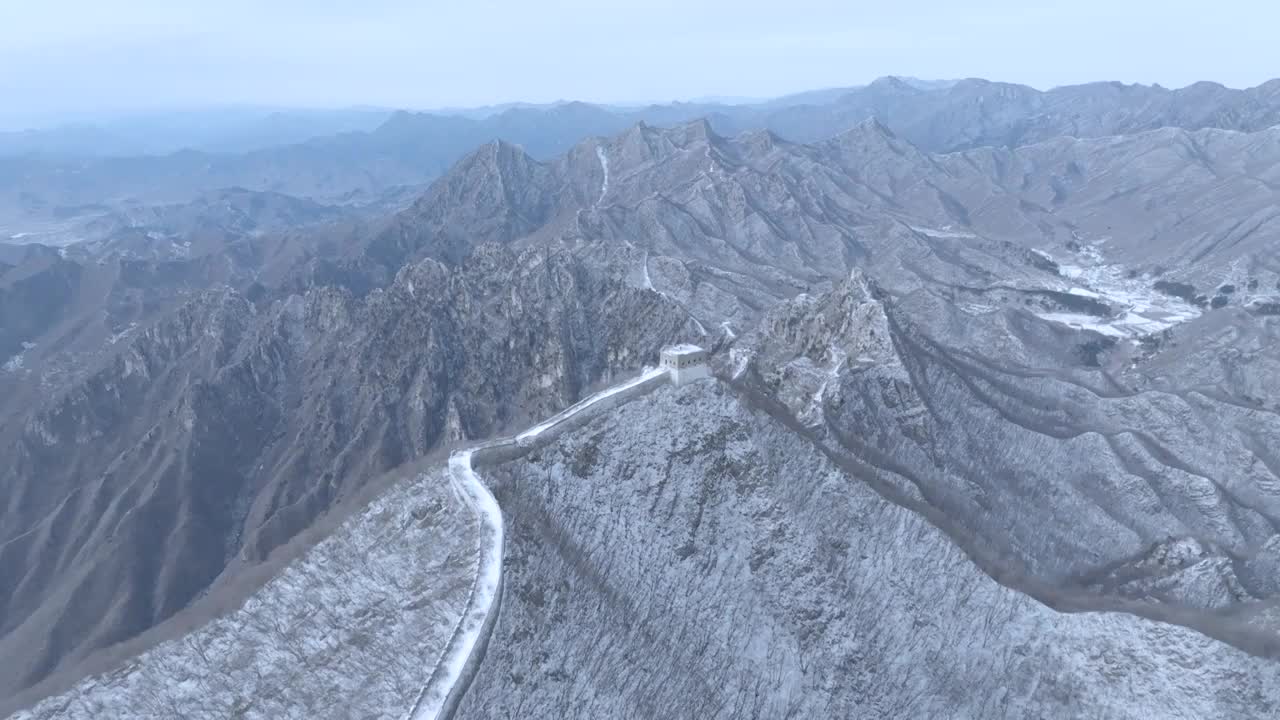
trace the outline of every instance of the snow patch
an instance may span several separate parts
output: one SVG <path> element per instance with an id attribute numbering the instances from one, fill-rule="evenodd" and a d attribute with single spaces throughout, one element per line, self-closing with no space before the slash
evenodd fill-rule
<path id="1" fill-rule="evenodd" d="M 951 230 L 952 226 L 949 225 L 942 228 L 931 228 L 916 226 L 907 226 L 913 231 L 936 238 L 945 239 L 973 239 L 978 237 L 975 233 Z"/>
<path id="2" fill-rule="evenodd" d="M 597 205 L 602 204 L 609 189 L 609 162 L 606 154 L 602 146 L 596 146 L 596 153 L 600 163 L 603 175 L 602 183 L 599 197 L 596 203 Z"/>
<path id="3" fill-rule="evenodd" d="M 1091 315 L 1072 313 L 1039 313 L 1040 318 L 1084 330 L 1092 330 L 1111 337 L 1124 338 L 1126 334 L 1106 321 Z"/>
<path id="4" fill-rule="evenodd" d="M 131 334 L 136 328 L 136 322 L 131 322 L 125 329 L 117 333 L 115 333 L 108 338 L 108 343 L 114 345 Z"/>
<path id="5" fill-rule="evenodd" d="M 734 366 L 732 374 L 733 379 L 738 379 L 743 375 L 748 366 L 753 355 L 750 351 L 737 348 L 730 349 L 730 359 Z"/>
<path id="6" fill-rule="evenodd" d="M 1067 290 L 1067 293 L 1079 296 L 1098 299 L 1103 297 L 1098 293 L 1087 289 L 1074 287 Z"/>
<path id="7" fill-rule="evenodd" d="M 828 347 L 829 366 L 826 372 L 826 376 L 818 387 L 806 408 L 797 417 L 807 425 L 814 425 L 821 422 L 822 418 L 823 404 L 828 386 L 835 382 L 838 386 L 840 373 L 847 360 L 847 353 L 833 344 Z"/>
<path id="8" fill-rule="evenodd" d="M 982 315 L 997 311 L 999 309 L 998 306 L 979 303 L 967 302 L 962 302 L 957 304 L 963 312 L 973 315 Z"/>
<path id="9" fill-rule="evenodd" d="M 648 252 L 646 251 L 642 259 L 643 279 L 643 284 L 645 289 L 665 295 L 656 289 L 652 282 L 648 267 Z"/>
<path id="10" fill-rule="evenodd" d="M 1154 290 L 1155 279 L 1147 275 L 1134 275 L 1130 269 L 1117 264 L 1107 264 L 1098 246 L 1101 242 L 1085 246 L 1076 254 L 1083 264 L 1066 264 L 1058 266 L 1062 275 L 1076 283 L 1064 291 L 1070 294 L 1103 301 L 1120 310 L 1114 318 L 1108 319 L 1076 313 L 1036 313 L 1041 318 L 1119 338 L 1140 336 L 1157 333 L 1200 316 L 1200 309 L 1179 299 Z M 1053 259 L 1049 254 L 1037 251 L 1040 255 Z"/>

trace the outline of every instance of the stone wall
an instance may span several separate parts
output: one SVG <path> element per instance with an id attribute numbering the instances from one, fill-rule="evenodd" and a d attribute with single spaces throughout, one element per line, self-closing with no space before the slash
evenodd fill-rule
<path id="1" fill-rule="evenodd" d="M 472 468 L 478 472 L 480 468 L 502 464 L 525 456 L 549 444 L 565 432 L 582 426 L 602 412 L 608 412 L 632 400 L 645 395 L 672 380 L 671 373 L 662 373 L 642 381 L 633 386 L 603 398 L 590 397 L 558 413 L 549 420 L 552 426 L 535 436 L 519 441 L 514 436 L 481 443 L 472 448 Z"/>

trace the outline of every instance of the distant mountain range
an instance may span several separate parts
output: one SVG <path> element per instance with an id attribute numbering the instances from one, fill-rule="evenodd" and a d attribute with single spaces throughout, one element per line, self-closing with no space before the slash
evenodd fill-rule
<path id="1" fill-rule="evenodd" d="M 676 103 L 638 108 L 616 108 L 573 102 L 534 107 L 516 106 L 477 116 L 399 112 L 386 116 L 375 111 L 271 117 L 251 129 L 242 127 L 239 141 L 224 136 L 211 147 L 254 147 L 246 153 L 191 149 L 164 155 L 100 156 L 87 148 L 111 146 L 98 128 L 54 153 L 0 157 L 0 238 L 60 244 L 86 238 L 85 223 L 120 203 L 165 204 L 188 201 L 205 192 L 231 187 L 288 194 L 332 204 L 367 204 L 430 182 L 471 149 L 497 138 L 515 144 L 539 160 L 553 157 L 587 137 L 612 135 L 641 122 L 663 128 L 703 117 L 722 135 L 763 127 L 794 143 L 827 140 L 871 117 L 925 152 L 949 152 L 983 146 L 1015 147 L 1056 137 L 1096 137 L 1139 132 L 1164 127 L 1254 131 L 1280 124 L 1280 79 L 1241 91 L 1206 82 L 1175 90 L 1149 86 L 1097 83 L 1039 91 L 1026 86 L 971 79 L 933 83 L 889 77 L 862 87 L 804 93 L 760 104 L 738 105 Z M 56 141 L 36 135 L 28 139 L 35 146 Z M 292 139 L 286 144 L 270 144 L 271 137 Z"/>
<path id="2" fill-rule="evenodd" d="M 248 108 L 180 111 L 144 114 L 104 119 L 90 119 L 19 130 L 0 132 L 0 156 L 36 154 L 63 157 L 112 157 L 167 154 L 184 150 L 237 153 L 306 141 L 311 138 L 342 133 L 373 130 L 391 114 L 391 110 L 379 109 L 292 110 Z"/>
<path id="3" fill-rule="evenodd" d="M 321 136 L 360 131 L 371 131 L 396 112 L 396 108 L 360 107 L 329 109 L 306 109 L 252 106 L 111 114 L 78 113 L 63 117 L 14 115 L 15 108 L 0 109 L 0 156 L 33 154 L 79 157 L 100 157 L 168 154 L 184 150 L 238 153 L 301 142 Z M 624 114 L 643 108 L 668 104 L 708 106 L 820 104 L 856 88 L 848 87 L 810 90 L 773 98 L 744 98 L 711 96 L 674 103 L 645 102 L 597 103 L 598 108 Z M 559 100 L 552 102 L 512 102 L 472 107 L 446 107 L 420 111 L 424 114 L 466 118 L 478 121 L 513 110 L 549 111 L 574 101 Z M 955 81 L 924 80 L 903 77 L 902 81 L 924 90 L 945 87 Z"/>

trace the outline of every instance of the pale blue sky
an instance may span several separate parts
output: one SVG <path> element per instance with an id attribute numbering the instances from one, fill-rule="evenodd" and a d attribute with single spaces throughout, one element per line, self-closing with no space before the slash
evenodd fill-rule
<path id="1" fill-rule="evenodd" d="M 325 107 L 360 104 L 420 108 L 568 98 L 607 102 L 722 96 L 770 96 L 811 88 L 860 84 L 887 74 L 937 78 L 981 76 L 1042 87 L 1096 80 L 1116 80 L 1181 86 L 1204 78 L 1243 88 L 1280 74 L 1280 47 L 1273 36 L 1280 25 L 1280 3 L 1257 0 L 1087 0 L 1046 3 L 1042 9 L 1014 0 L 839 2 L 835 0 L 651 0 L 623 3 L 600 0 L 360 0 L 352 3 L 335 0 L 0 0 L 0 108 L 35 115 L 60 112 L 143 110 L 238 103 Z"/>

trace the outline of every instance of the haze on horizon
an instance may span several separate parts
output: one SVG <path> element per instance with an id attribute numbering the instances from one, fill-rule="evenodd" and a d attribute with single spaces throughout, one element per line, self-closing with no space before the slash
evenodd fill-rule
<path id="1" fill-rule="evenodd" d="M 1207 79 L 1238 88 L 1255 85 L 1280 72 L 1280 57 L 1269 34 L 1280 22 L 1280 7 L 1244 0 L 1223 0 L 1211 8 L 1185 0 L 1088 0 L 1033 9 L 1013 0 L 980 0 L 962 4 L 933 0 L 889 4 L 827 0 L 795 0 L 784 7 L 758 0 L 659 0 L 610 6 L 588 0 L 548 0 L 535 4 L 501 0 L 430 4 L 412 0 L 278 0 L 269 4 L 243 0 L 124 0 L 111 4 L 82 0 L 48 0 L 43 3 L 5 3 L 0 15 L 0 126 L 106 114 L 217 106 L 327 107 L 370 106 L 405 108 L 471 107 L 513 101 L 546 102 L 563 99 L 624 103 L 720 96 L 763 98 L 809 89 L 862 84 L 885 74 L 935 78 L 983 77 L 1040 87 L 1104 80 L 1181 86 Z"/>

